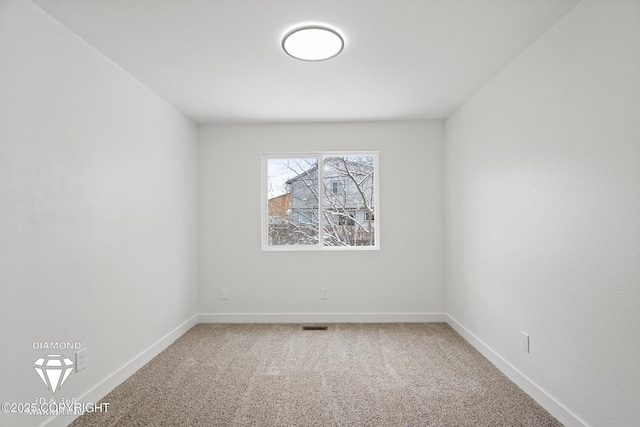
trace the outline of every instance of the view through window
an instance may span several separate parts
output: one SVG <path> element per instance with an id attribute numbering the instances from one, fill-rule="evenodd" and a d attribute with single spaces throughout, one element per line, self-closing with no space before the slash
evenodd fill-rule
<path id="1" fill-rule="evenodd" d="M 265 155 L 264 160 L 266 175 L 266 193 L 264 210 L 263 245 L 266 249 L 329 249 L 336 248 L 378 249 L 377 214 L 377 152 L 360 153 L 274 154 Z"/>

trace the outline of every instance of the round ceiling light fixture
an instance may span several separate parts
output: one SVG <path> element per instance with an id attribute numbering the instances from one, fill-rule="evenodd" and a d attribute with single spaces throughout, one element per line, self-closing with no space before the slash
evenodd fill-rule
<path id="1" fill-rule="evenodd" d="M 338 32 L 330 28 L 322 26 L 303 26 L 295 29 L 287 33 L 282 40 L 282 47 L 287 54 L 294 58 L 305 61 L 323 61 L 337 56 L 344 49 L 344 40 Z"/>

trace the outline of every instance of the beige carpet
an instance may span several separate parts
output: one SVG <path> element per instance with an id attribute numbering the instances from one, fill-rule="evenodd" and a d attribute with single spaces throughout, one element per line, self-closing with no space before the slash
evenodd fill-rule
<path id="1" fill-rule="evenodd" d="M 557 426 L 562 425 L 501 373 L 445 323 L 411 323 L 407 324 L 329 324 L 328 331 L 303 331 L 300 324 L 198 324 L 102 400 L 110 403 L 109 412 L 83 415 L 72 426 L 390 426 Z"/>

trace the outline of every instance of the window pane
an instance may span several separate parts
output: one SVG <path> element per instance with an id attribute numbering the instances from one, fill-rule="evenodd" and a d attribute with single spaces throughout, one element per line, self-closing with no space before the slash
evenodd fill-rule
<path id="1" fill-rule="evenodd" d="M 313 158 L 288 158 L 284 159 L 271 159 L 267 160 L 268 210 L 268 242 L 269 246 L 278 245 L 313 245 L 318 244 L 318 175 L 317 160 Z"/>
<path id="2" fill-rule="evenodd" d="M 303 250 L 379 249 L 379 223 L 377 211 L 377 153 L 373 152 L 346 153 L 298 153 L 264 154 L 266 184 L 264 188 L 263 249 L 284 250 Z"/>
<path id="3" fill-rule="evenodd" d="M 375 215 L 374 184 L 375 158 L 371 154 L 361 156 L 323 156 L 323 180 L 324 190 L 323 211 L 324 215 L 323 232 L 324 246 L 375 246 Z"/>

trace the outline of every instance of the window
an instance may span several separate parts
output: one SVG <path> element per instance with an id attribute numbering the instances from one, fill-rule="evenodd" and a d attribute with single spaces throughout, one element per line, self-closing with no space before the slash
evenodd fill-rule
<path id="1" fill-rule="evenodd" d="M 264 250 L 310 250 L 355 249 L 379 249 L 378 180 L 377 166 L 378 156 L 376 152 L 343 153 L 263 154 L 263 209 L 262 246 Z"/>
<path id="2" fill-rule="evenodd" d="M 334 214 L 338 219 L 337 218 L 338 225 L 345 226 L 355 226 L 356 224 L 355 213 L 352 211 L 345 212 L 341 212 L 337 211 L 339 212 L 334 212 Z"/>

